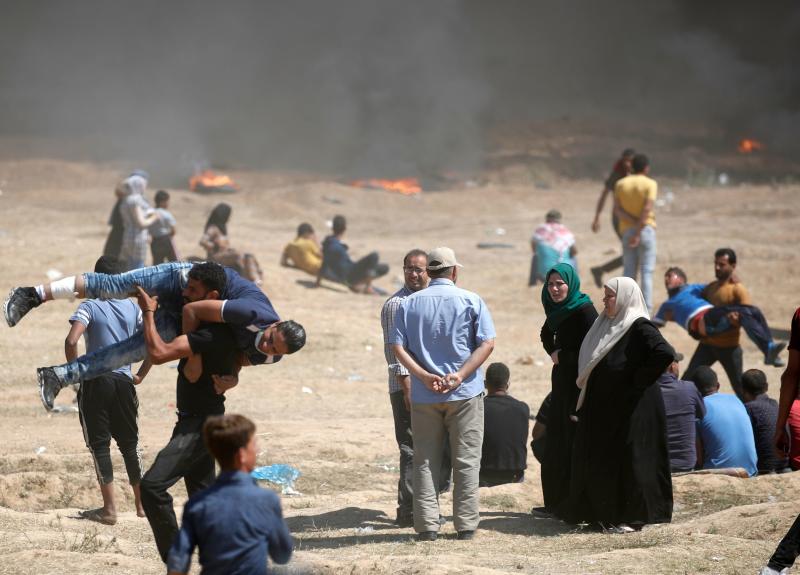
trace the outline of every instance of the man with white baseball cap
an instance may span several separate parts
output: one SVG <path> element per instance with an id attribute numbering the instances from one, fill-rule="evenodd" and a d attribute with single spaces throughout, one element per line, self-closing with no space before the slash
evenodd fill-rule
<path id="1" fill-rule="evenodd" d="M 414 526 L 420 541 L 431 541 L 437 538 L 439 527 L 439 511 L 436 489 L 442 454 L 441 446 L 445 433 L 449 433 L 454 483 L 453 509 L 454 523 L 459 539 L 472 539 L 479 522 L 479 476 L 483 435 L 484 413 L 483 395 L 484 377 L 480 368 L 494 349 L 495 329 L 487 306 L 477 294 L 456 287 L 459 264 L 452 249 L 440 247 L 429 251 L 427 270 L 431 280 L 429 286 L 408 296 L 400 305 L 395 318 L 395 329 L 390 338 L 396 357 L 411 373 L 411 415 L 414 440 Z"/>

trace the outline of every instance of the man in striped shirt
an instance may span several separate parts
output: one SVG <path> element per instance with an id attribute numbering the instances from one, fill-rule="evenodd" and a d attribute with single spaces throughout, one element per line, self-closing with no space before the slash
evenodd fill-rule
<path id="1" fill-rule="evenodd" d="M 397 517 L 396 522 L 399 527 L 409 527 L 413 525 L 413 490 L 412 486 L 413 466 L 413 442 L 411 430 L 410 399 L 411 380 L 408 370 L 399 363 L 389 342 L 390 335 L 394 332 L 394 321 L 397 310 L 403 300 L 411 294 L 427 287 L 429 279 L 426 268 L 427 264 L 427 253 L 421 250 L 415 249 L 407 253 L 404 259 L 404 287 L 391 296 L 383 305 L 381 313 L 381 321 L 384 339 L 384 352 L 388 367 L 389 392 L 393 414 L 396 438 L 400 452 Z M 440 492 L 449 490 L 450 472 L 449 449 L 446 449 L 440 476 Z"/>

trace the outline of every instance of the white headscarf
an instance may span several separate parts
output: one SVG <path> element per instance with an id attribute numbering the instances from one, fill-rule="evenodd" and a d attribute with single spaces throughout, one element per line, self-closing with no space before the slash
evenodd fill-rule
<path id="1" fill-rule="evenodd" d="M 608 317 L 604 310 L 597 318 L 583 340 L 579 353 L 577 386 L 581 389 L 576 408 L 580 408 L 583 403 L 586 392 L 586 386 L 591 373 L 595 367 L 623 337 L 638 318 L 650 319 L 647 306 L 639 286 L 633 279 L 625 277 L 617 277 L 608 281 L 605 286 L 616 293 L 616 307 L 614 317 Z"/>
<path id="2" fill-rule="evenodd" d="M 139 174 L 135 173 L 123 180 L 123 187 L 132 195 L 144 195 L 147 185 L 147 179 Z"/>

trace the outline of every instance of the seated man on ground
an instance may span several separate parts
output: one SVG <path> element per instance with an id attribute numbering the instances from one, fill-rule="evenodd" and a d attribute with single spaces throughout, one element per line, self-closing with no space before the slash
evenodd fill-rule
<path id="1" fill-rule="evenodd" d="M 188 574 L 194 547 L 199 547 L 199 559 L 203 572 L 232 574 L 267 575 L 267 555 L 276 563 L 284 564 L 289 561 L 293 548 L 292 538 L 282 515 L 280 500 L 273 491 L 258 487 L 250 474 L 255 467 L 257 452 L 257 442 L 254 423 L 242 415 L 224 415 L 209 418 L 203 426 L 203 442 L 219 464 L 221 471 L 220 475 L 212 486 L 191 498 L 184 508 L 181 528 L 169 553 L 167 562 L 169 575 Z"/>
<path id="2" fill-rule="evenodd" d="M 539 281 L 545 282 L 547 272 L 559 263 L 567 263 L 577 270 L 575 238 L 572 232 L 561 223 L 562 216 L 560 211 L 553 209 L 546 213 L 545 222 L 536 228 L 531 239 L 531 246 L 533 254 L 528 286 L 534 286 Z"/>
<path id="3" fill-rule="evenodd" d="M 338 215 L 333 218 L 332 233 L 323 240 L 323 262 L 317 277 L 317 287 L 323 278 L 347 285 L 353 292 L 386 295 L 382 291 L 372 286 L 372 281 L 388 273 L 390 267 L 384 263 L 379 263 L 379 254 L 373 251 L 356 262 L 351 259 L 348 253 L 348 246 L 341 241 L 347 229 L 345 217 Z"/>
<path id="4" fill-rule="evenodd" d="M 239 364 L 243 366 L 276 363 L 284 355 L 296 352 L 305 345 L 305 329 L 292 320 L 281 321 L 269 300 L 261 289 L 229 268 L 223 268 L 226 278 L 224 291 L 218 300 L 199 301 L 191 279 L 194 263 L 172 262 L 115 275 L 92 273 L 66 277 L 48 284 L 13 289 L 4 304 L 4 315 L 9 326 L 13 327 L 32 309 L 52 300 L 82 298 L 113 299 L 137 295 L 137 286 L 160 299 L 155 319 L 161 337 L 168 341 L 174 338 L 181 327 L 184 334 L 193 331 L 201 322 L 224 323 L 231 327 L 239 350 Z M 140 331 L 135 336 L 79 357 L 67 364 L 37 369 L 42 402 L 47 410 L 52 409 L 54 399 L 62 387 L 99 376 L 127 364 L 143 360 L 146 352 L 145 341 Z"/>
<path id="5" fill-rule="evenodd" d="M 706 416 L 698 422 L 697 460 L 702 463 L 701 469 L 718 469 L 741 468 L 751 477 L 757 473 L 757 456 L 752 428 L 748 414 L 743 404 L 735 395 L 719 393 L 719 382 L 716 374 L 709 366 L 699 366 L 693 375 L 694 383 L 703 397 L 706 410 Z"/>
<path id="6" fill-rule="evenodd" d="M 296 238 L 285 246 L 281 258 L 281 265 L 287 267 L 293 267 L 304 271 L 314 276 L 318 276 L 322 263 L 322 251 L 312 226 L 307 223 L 302 223 L 298 226 Z"/>
<path id="7" fill-rule="evenodd" d="M 693 382 L 679 380 L 679 362 L 683 356 L 676 353 L 675 359 L 657 381 L 660 386 L 664 404 L 667 426 L 667 434 L 670 459 L 671 472 L 675 473 L 692 471 L 697 463 L 697 443 L 696 436 L 697 422 L 704 418 L 706 411 L 703 399 Z"/>
<path id="8" fill-rule="evenodd" d="M 479 482 L 479 486 L 489 487 L 507 483 L 517 483 L 523 480 L 526 467 L 528 427 L 530 412 L 528 405 L 508 395 L 509 369 L 504 363 L 493 363 L 487 368 L 485 384 L 488 394 L 484 400 L 484 431 Z"/>
<path id="9" fill-rule="evenodd" d="M 687 276 L 681 268 L 671 266 L 665 274 L 665 287 L 670 298 L 661 305 L 653 320 L 658 325 L 662 325 L 671 320 L 683 326 L 693 338 L 698 339 L 702 337 L 717 335 L 735 327 L 734 322 L 738 322 L 744 329 L 748 336 L 764 355 L 765 365 L 783 366 L 783 362 L 777 357 L 786 346 L 786 342 L 773 342 L 769 326 L 758 307 L 747 305 L 714 306 L 701 296 L 706 284 L 687 284 Z"/>
<path id="10" fill-rule="evenodd" d="M 779 457 L 775 449 L 773 441 L 778 415 L 778 403 L 767 395 L 768 383 L 764 372 L 757 369 L 749 369 L 742 375 L 742 382 L 745 407 L 750 418 L 753 430 L 758 458 L 757 465 L 759 474 L 779 473 L 789 471 L 787 456 Z"/>
<path id="11" fill-rule="evenodd" d="M 134 377 L 129 364 L 82 383 L 78 391 L 79 418 L 86 444 L 92 455 L 103 502 L 103 507 L 80 512 L 82 518 L 113 526 L 117 521 L 116 504 L 114 490 L 114 473 L 110 451 L 110 439 L 114 439 L 122 455 L 133 494 L 137 516 L 144 517 L 140 494 L 142 471 L 140 455 L 138 425 L 138 401 L 134 384 L 139 384 L 151 367 L 147 358 Z M 82 302 L 70 319 L 70 330 L 65 340 L 65 354 L 68 362 L 78 357 L 78 343 L 83 335 L 88 352 L 125 339 L 140 329 L 142 319 L 140 310 L 131 299 L 89 300 Z M 95 273 L 117 274 L 124 270 L 123 264 L 115 257 L 103 256 L 95 263 Z"/>

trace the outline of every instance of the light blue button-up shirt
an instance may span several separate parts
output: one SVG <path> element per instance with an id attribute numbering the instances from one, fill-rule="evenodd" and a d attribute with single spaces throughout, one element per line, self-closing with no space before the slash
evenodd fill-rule
<path id="1" fill-rule="evenodd" d="M 428 287 L 409 296 L 401 303 L 395 318 L 394 332 L 390 337 L 391 343 L 402 345 L 414 358 L 421 367 L 432 374 L 444 375 L 456 372 L 483 341 L 495 339 L 495 328 L 489 311 L 484 301 L 476 294 L 455 286 L 451 280 L 440 278 L 431 281 Z M 469 399 L 482 393 L 484 388 L 484 378 L 482 370 L 478 369 L 463 381 L 459 387 L 446 394 L 432 392 L 412 374 L 411 400 L 415 403 L 437 403 Z"/>

